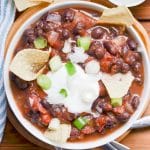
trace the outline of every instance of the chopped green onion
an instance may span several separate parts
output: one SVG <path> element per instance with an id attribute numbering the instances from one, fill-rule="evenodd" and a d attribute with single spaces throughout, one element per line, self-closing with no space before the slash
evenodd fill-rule
<path id="1" fill-rule="evenodd" d="M 114 107 L 121 106 L 122 104 L 122 100 L 124 99 L 120 98 L 111 98 L 111 105 Z"/>
<path id="2" fill-rule="evenodd" d="M 54 56 L 54 58 L 53 56 L 49 62 L 49 65 L 50 69 L 54 72 L 61 68 L 62 66 L 62 62 L 60 56 Z"/>
<path id="3" fill-rule="evenodd" d="M 48 76 L 47 76 L 43 74 L 42 74 L 38 76 L 37 79 L 37 83 L 42 89 L 47 90 L 51 87 L 51 81 Z"/>
<path id="4" fill-rule="evenodd" d="M 61 89 L 59 93 L 65 97 L 69 96 L 68 95 L 67 90 L 65 89 Z"/>
<path id="5" fill-rule="evenodd" d="M 47 40 L 46 39 L 42 37 L 39 37 L 34 40 L 34 44 L 35 48 L 39 49 L 43 49 L 43 48 L 47 47 Z"/>
<path id="6" fill-rule="evenodd" d="M 91 41 L 90 37 L 81 37 L 77 39 L 77 43 L 78 47 L 82 47 L 86 52 L 89 48 L 91 43 Z"/>
<path id="7" fill-rule="evenodd" d="M 74 75 L 76 73 L 76 69 L 73 63 L 71 62 L 67 62 L 65 65 L 67 71 L 70 76 Z"/>
<path id="8" fill-rule="evenodd" d="M 78 118 L 73 121 L 73 125 L 78 129 L 80 130 L 87 124 L 87 120 L 85 118 L 81 117 Z"/>

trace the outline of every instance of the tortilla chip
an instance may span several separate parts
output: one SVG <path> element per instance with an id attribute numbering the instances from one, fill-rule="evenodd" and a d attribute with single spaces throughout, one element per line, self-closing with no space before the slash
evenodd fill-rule
<path id="1" fill-rule="evenodd" d="M 48 51 L 44 51 L 35 49 L 24 49 L 17 53 L 13 59 L 10 66 L 10 71 L 12 72 L 17 76 L 22 79 L 26 81 L 31 81 L 36 79 L 38 75 L 42 72 L 44 67 L 45 67 L 46 62 L 48 62 L 49 58 L 49 53 Z"/>
<path id="2" fill-rule="evenodd" d="M 131 85 L 133 80 L 134 80 L 134 78 L 131 72 L 127 72 L 129 73 L 123 74 L 119 73 L 112 75 L 104 73 L 103 72 L 102 79 L 102 80 L 107 90 L 110 97 L 111 98 L 120 98 L 127 94 L 128 91 Z"/>
<path id="3" fill-rule="evenodd" d="M 34 2 L 27 0 L 14 0 L 16 6 L 18 11 L 22 11 L 30 7 L 35 6 L 40 4 L 42 2 L 36 2 L 38 1 Z"/>
<path id="4" fill-rule="evenodd" d="M 129 26 L 133 25 L 135 19 L 130 11 L 127 7 L 123 6 L 117 6 L 119 7 L 113 8 L 105 9 L 102 14 L 102 16 L 101 16 L 99 21 L 98 22 L 98 23 L 105 24 L 109 24 L 124 25 Z"/>
<path id="5" fill-rule="evenodd" d="M 65 143 L 70 136 L 71 130 L 71 125 L 67 124 L 61 124 L 59 129 L 58 127 L 58 129 L 54 131 L 55 130 L 46 130 L 44 134 L 45 137 L 52 141 L 59 143 Z"/>

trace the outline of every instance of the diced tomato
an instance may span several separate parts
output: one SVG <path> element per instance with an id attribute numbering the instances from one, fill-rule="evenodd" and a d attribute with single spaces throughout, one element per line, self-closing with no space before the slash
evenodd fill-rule
<path id="1" fill-rule="evenodd" d="M 64 43 L 60 38 L 60 34 L 57 32 L 53 31 L 52 30 L 48 36 L 48 42 L 50 45 L 51 46 L 56 49 L 59 50 L 63 48 Z"/>
<path id="2" fill-rule="evenodd" d="M 114 58 L 115 57 L 111 55 L 107 52 L 104 56 L 100 61 L 101 70 L 104 72 L 105 72 L 109 73 L 110 71 L 111 66 Z"/>
<path id="3" fill-rule="evenodd" d="M 94 127 L 90 126 L 86 126 L 80 131 L 84 134 L 91 134 L 95 132 L 95 131 Z"/>
<path id="4" fill-rule="evenodd" d="M 41 115 L 41 122 L 46 125 L 48 125 L 51 120 L 51 116 L 48 114 L 43 114 L 45 115 Z"/>

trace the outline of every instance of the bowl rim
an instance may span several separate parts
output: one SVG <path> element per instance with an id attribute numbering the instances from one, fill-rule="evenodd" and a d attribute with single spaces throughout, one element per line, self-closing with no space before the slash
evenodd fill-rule
<path id="1" fill-rule="evenodd" d="M 125 4 L 123 4 L 127 7 L 131 7 L 136 6 L 141 4 L 146 0 L 134 0 L 134 3 L 133 1 L 129 3 Z M 109 0 L 110 2 L 116 5 L 120 5 L 118 6 L 124 5 L 120 2 L 122 1 L 119 2 L 118 0 Z"/>
<path id="2" fill-rule="evenodd" d="M 144 45 L 143 42 L 138 34 L 133 27 L 129 27 L 128 30 L 133 33 L 136 39 L 140 45 L 140 51 L 142 48 L 142 52 L 144 56 L 144 78 L 145 78 L 144 82 L 144 86 L 141 98 L 142 103 L 140 103 L 140 105 L 133 115 L 131 117 L 127 123 L 126 123 L 121 127 L 112 133 L 107 135 L 102 138 L 99 138 L 95 140 L 86 142 L 69 143 L 69 142 L 62 144 L 57 143 L 50 141 L 44 137 L 42 133 L 27 120 L 24 118 L 19 109 L 15 101 L 10 87 L 9 76 L 9 67 L 13 52 L 16 45 L 20 38 L 22 33 L 30 24 L 35 22 L 37 20 L 45 13 L 50 10 L 53 11 L 67 7 L 74 7 L 78 5 L 80 5 L 82 9 L 83 8 L 85 7 L 90 9 L 99 10 L 101 11 L 108 8 L 102 5 L 90 2 L 80 1 L 71 1 L 69 2 L 59 2 L 61 3 L 51 5 L 39 11 L 32 16 L 23 23 L 21 27 L 17 30 L 16 34 L 13 37 L 9 45 L 6 56 L 5 60 L 4 69 L 4 85 L 8 101 L 9 106 L 19 122 L 28 132 L 39 140 L 47 144 L 68 149 L 87 149 L 97 147 L 105 144 L 109 142 L 114 140 L 124 134 L 131 126 L 141 115 L 149 100 L 149 93 L 148 89 L 150 89 L 150 79 L 148 78 L 148 74 L 150 74 L 150 69 L 148 66 L 150 65 L 148 56 Z"/>

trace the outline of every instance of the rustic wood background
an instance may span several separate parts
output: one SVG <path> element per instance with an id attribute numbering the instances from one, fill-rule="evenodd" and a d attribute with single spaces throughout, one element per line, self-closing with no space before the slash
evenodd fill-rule
<path id="1" fill-rule="evenodd" d="M 0 145 L 0 150 L 45 150 L 42 148 L 38 147 L 30 142 L 30 138 L 29 141 L 22 137 L 11 124 L 8 119 L 3 140 L 1 144 Z M 148 129 L 133 130 L 128 136 L 121 141 L 121 143 L 126 145 L 130 147 L 133 150 L 150 150 L 150 141 L 149 143 L 150 135 L 150 128 L 146 128 Z M 150 36 L 150 0 L 146 0 L 143 4 L 136 7 L 131 8 L 131 10 L 136 18 L 140 21 L 143 26 L 144 26 Z M 111 7 L 114 6 L 107 1 L 108 0 L 94 0 L 92 1 L 98 2 L 107 6 Z M 144 115 L 150 115 L 150 104 L 149 106 Z M 100 148 L 96 149 L 99 150 L 100 150 Z"/>

